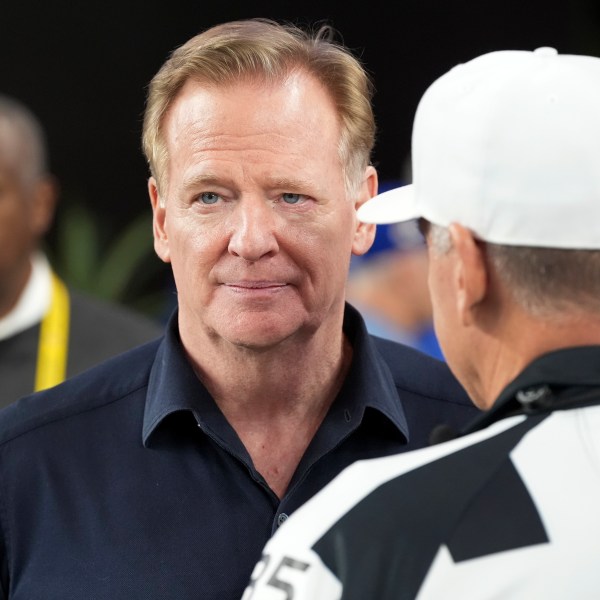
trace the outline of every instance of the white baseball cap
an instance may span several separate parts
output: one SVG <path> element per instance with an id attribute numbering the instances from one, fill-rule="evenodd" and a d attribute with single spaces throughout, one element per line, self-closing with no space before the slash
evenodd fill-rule
<path id="1" fill-rule="evenodd" d="M 574 249 L 600 249 L 600 58 L 575 55 L 560 55 L 552 48 L 540 48 L 534 51 L 501 51 L 488 53 L 452 69 L 433 83 L 421 99 L 415 117 L 412 139 L 413 183 L 381 194 L 366 202 L 358 211 L 359 220 L 369 223 L 393 223 L 421 217 L 444 227 L 455 221 L 468 228 L 480 239 L 497 244 Z"/>

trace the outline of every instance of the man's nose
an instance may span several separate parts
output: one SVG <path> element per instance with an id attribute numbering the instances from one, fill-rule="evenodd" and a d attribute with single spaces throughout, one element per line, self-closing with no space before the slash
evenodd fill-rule
<path id="1" fill-rule="evenodd" d="M 279 250 L 276 234 L 277 216 L 271 203 L 263 198 L 245 198 L 238 202 L 233 212 L 231 227 L 231 234 L 228 249 L 231 254 L 249 261 L 256 261 L 264 256 L 273 255 Z"/>

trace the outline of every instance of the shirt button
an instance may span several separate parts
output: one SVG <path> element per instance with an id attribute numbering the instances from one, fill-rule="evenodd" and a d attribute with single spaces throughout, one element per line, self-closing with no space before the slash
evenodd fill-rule
<path id="1" fill-rule="evenodd" d="M 278 526 L 280 526 L 288 519 L 288 515 L 285 513 L 281 513 L 278 515 L 277 522 Z"/>

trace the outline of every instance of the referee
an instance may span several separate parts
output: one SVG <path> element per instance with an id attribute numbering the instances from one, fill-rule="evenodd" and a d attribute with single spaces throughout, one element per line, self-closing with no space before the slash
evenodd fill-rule
<path id="1" fill-rule="evenodd" d="M 600 58 L 559 54 L 550 47 L 533 51 L 495 51 L 452 69 L 429 88 L 418 106 L 413 132 L 414 184 L 376 196 L 358 214 L 365 222 L 390 223 L 418 217 L 429 249 L 429 279 L 437 334 L 448 363 L 484 415 L 461 438 L 404 455 L 356 463 L 288 520 L 267 546 L 243 600 L 374 599 L 442 598 L 583 599 L 600 597 L 600 111 Z M 437 431 L 434 437 L 451 439 L 451 431 Z"/>

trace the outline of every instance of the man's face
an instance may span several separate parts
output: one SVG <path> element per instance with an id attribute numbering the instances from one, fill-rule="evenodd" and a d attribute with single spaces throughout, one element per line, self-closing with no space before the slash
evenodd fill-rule
<path id="1" fill-rule="evenodd" d="M 465 276 L 461 260 L 454 246 L 445 252 L 437 250 L 431 243 L 430 235 L 428 235 L 428 282 L 433 312 L 434 327 L 439 343 L 449 367 L 465 389 L 474 403 L 480 408 L 489 408 L 481 389 L 478 364 L 488 351 L 482 344 L 485 334 L 476 326 L 470 326 L 465 320 Z"/>
<path id="2" fill-rule="evenodd" d="M 149 187 L 155 215 L 155 247 L 161 259 L 171 262 L 178 291 L 182 337 L 200 336 L 252 348 L 267 348 L 288 339 L 311 335 L 322 326 L 340 329 L 350 255 L 365 253 L 372 242 L 375 228 L 358 223 L 355 204 L 375 193 L 376 179 L 373 169 L 368 170 L 358 198 L 348 198 L 338 148 L 340 129 L 334 106 L 319 82 L 302 72 L 275 84 L 244 82 L 222 87 L 208 86 L 188 80 L 166 117 L 164 129 L 169 155 L 168 176 L 160 197 L 152 179 Z"/>

